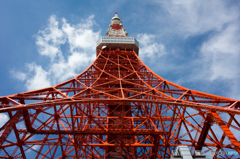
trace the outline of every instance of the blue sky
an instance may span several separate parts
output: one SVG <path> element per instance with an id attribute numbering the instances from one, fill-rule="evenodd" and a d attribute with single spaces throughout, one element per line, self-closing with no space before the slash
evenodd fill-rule
<path id="1" fill-rule="evenodd" d="M 129 34 L 128 37 L 135 37 L 140 43 L 140 48 L 139 55 L 145 64 L 156 73 L 165 79 L 188 88 L 231 98 L 240 99 L 240 24 L 240 1 L 232 0 L 227 1 L 221 0 L 214 0 L 210 1 L 204 0 L 180 0 L 152 1 L 137 0 L 131 1 L 124 0 L 118 1 L 80 1 L 72 0 L 66 1 L 62 0 L 40 1 L 20 0 L 2 1 L 0 3 L 0 51 L 1 57 L 0 68 L 0 79 L 1 83 L 0 90 L 0 96 L 13 94 L 41 88 L 57 84 L 75 76 L 87 68 L 95 58 L 95 42 L 99 37 L 104 36 L 109 26 L 111 19 L 116 11 L 123 22 L 123 26 Z"/>

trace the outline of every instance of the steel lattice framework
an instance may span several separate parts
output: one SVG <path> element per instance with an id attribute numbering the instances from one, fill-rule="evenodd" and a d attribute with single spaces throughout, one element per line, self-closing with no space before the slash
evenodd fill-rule
<path id="1" fill-rule="evenodd" d="M 159 76 L 150 70 L 139 58 L 134 50 L 107 47 L 100 50 L 95 61 L 83 72 L 77 76 L 69 80 L 51 87 L 2 97 L 0 97 L 0 112 L 8 113 L 10 119 L 6 124 L 1 127 L 0 146 L 0 157 L 11 158 L 124 158 L 128 159 L 135 158 L 170 158 L 172 151 L 179 145 L 188 145 L 192 150 L 203 150 L 206 152 L 216 148 L 216 150 L 234 150 L 240 153 L 240 145 L 238 133 L 240 132 L 240 124 L 238 120 L 240 113 L 240 101 L 188 89 L 168 81 Z M 230 158 L 233 156 L 219 156 L 215 155 L 214 158 Z M 31 151 L 31 157 L 26 155 Z"/>

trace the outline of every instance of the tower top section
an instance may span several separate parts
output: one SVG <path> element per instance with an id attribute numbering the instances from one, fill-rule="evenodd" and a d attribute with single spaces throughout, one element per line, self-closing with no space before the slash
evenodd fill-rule
<path id="1" fill-rule="evenodd" d="M 104 49 L 105 51 L 106 49 L 113 50 L 118 49 L 127 51 L 134 51 L 138 56 L 139 48 L 139 44 L 137 40 L 135 38 L 131 37 L 125 37 L 129 34 L 127 32 L 123 27 L 121 19 L 119 18 L 117 12 L 115 12 L 115 16 L 112 18 L 108 29 L 106 35 L 107 33 L 108 37 L 102 37 L 96 41 L 96 46 L 97 44 L 96 51 L 97 56 L 100 52 L 100 51 Z"/>
<path id="2" fill-rule="evenodd" d="M 124 28 L 123 30 L 123 25 L 121 20 L 120 17 L 119 18 L 117 12 L 115 12 L 115 16 L 112 18 L 109 26 L 111 27 L 109 28 L 108 29 L 106 35 L 107 33 L 108 37 L 126 37 L 128 34 L 126 30 Z"/>

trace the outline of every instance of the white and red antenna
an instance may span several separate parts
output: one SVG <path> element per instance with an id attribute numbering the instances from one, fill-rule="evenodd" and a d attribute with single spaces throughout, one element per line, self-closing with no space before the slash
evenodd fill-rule
<path id="1" fill-rule="evenodd" d="M 121 19 L 119 18 L 117 12 L 115 12 L 115 16 L 111 19 L 110 26 L 110 27 L 107 32 L 106 35 L 107 33 L 108 37 L 125 37 L 129 34 L 125 31 L 126 30 L 121 27 L 123 27 Z"/>

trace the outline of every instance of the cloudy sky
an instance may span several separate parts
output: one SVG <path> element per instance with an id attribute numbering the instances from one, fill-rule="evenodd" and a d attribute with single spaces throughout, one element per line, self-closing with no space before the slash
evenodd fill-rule
<path id="1" fill-rule="evenodd" d="M 213 94 L 236 99 L 240 99 L 240 14 L 240 1 L 232 0 L 213 0 L 209 1 L 205 0 L 175 0 L 157 1 L 134 0 L 130 1 L 124 0 L 115 1 L 105 0 L 101 1 L 51 0 L 32 1 L 28 0 L 2 0 L 0 3 L 0 55 L 0 79 L 1 83 L 0 88 L 0 96 L 8 95 L 51 86 L 64 81 L 75 76 L 83 71 L 92 63 L 96 56 L 95 49 L 97 39 L 102 36 L 106 36 L 106 32 L 109 26 L 111 19 L 116 11 L 123 22 L 123 25 L 129 34 L 128 37 L 135 37 L 140 43 L 140 48 L 139 55 L 145 64 L 156 73 L 165 79 L 188 88 Z M 0 113 L 1 120 L 6 120 Z"/>

